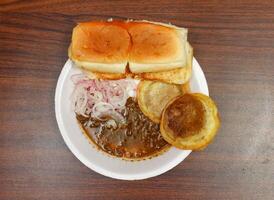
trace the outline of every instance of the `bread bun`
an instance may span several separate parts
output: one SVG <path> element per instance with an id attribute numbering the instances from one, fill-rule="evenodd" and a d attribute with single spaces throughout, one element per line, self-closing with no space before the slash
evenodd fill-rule
<path id="1" fill-rule="evenodd" d="M 81 66 L 88 70 L 96 72 L 115 73 L 125 73 L 126 68 L 128 61 L 128 54 L 131 47 L 131 40 L 126 28 L 123 27 L 122 24 L 109 22 L 87 22 L 85 23 L 80 23 L 73 29 L 72 40 L 71 46 L 69 54 L 71 59 L 75 62 L 77 66 Z"/>
<path id="2" fill-rule="evenodd" d="M 73 29 L 72 40 L 69 50 L 69 57 L 74 61 L 76 65 L 92 72 L 107 73 L 126 73 L 126 67 L 129 66 L 129 71 L 134 74 L 169 71 L 176 69 L 188 68 L 188 63 L 187 34 L 187 29 L 181 28 L 167 24 L 144 21 L 111 21 L 109 22 L 90 22 L 80 23 Z M 170 82 L 170 78 L 166 79 L 161 73 L 155 75 L 155 79 L 164 80 L 162 81 Z M 144 77 L 150 77 L 154 79 L 154 74 L 144 74 Z M 180 70 L 180 74 L 188 73 L 188 69 Z M 170 73 L 172 77 L 178 72 L 176 71 Z M 176 77 L 176 82 L 178 82 L 178 78 Z"/>
<path id="3" fill-rule="evenodd" d="M 131 24 L 128 28 L 128 31 L 131 37 L 132 43 L 132 47 L 129 53 L 129 65 L 130 71 L 134 73 L 153 72 L 165 71 L 178 68 L 184 67 L 186 64 L 186 50 L 185 46 L 187 39 L 187 30 L 182 28 L 174 28 L 170 26 L 162 24 L 157 24 L 149 22 L 131 22 Z"/>
<path id="4" fill-rule="evenodd" d="M 108 80 L 116 80 L 123 79 L 127 77 L 126 74 L 120 73 L 104 73 L 92 72 L 88 70 L 85 70 L 84 68 L 83 72 L 91 79 L 95 79 Z"/>
<path id="5" fill-rule="evenodd" d="M 184 84 L 188 82 L 190 80 L 192 72 L 192 65 L 193 53 L 193 49 L 189 43 L 187 42 L 186 44 L 187 60 L 186 66 L 184 67 L 179 68 L 166 71 L 156 72 L 141 73 L 140 76 L 141 79 L 150 80 L 160 81 L 172 84 Z"/>

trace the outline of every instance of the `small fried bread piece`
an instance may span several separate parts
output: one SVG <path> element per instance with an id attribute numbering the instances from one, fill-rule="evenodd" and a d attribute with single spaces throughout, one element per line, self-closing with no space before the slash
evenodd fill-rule
<path id="1" fill-rule="evenodd" d="M 217 108 L 215 104 L 211 98 L 205 95 L 198 93 L 193 94 L 185 94 L 175 98 L 168 103 L 165 108 L 162 115 L 160 128 L 163 138 L 169 143 L 176 147 L 181 149 L 194 150 L 200 150 L 204 148 L 212 141 L 215 136 L 220 125 L 220 122 Z"/>
<path id="2" fill-rule="evenodd" d="M 114 80 L 123 79 L 127 77 L 126 74 L 116 73 L 104 73 L 96 72 L 92 72 L 88 70 L 83 69 L 84 73 L 91 79 L 97 79 L 110 80 Z"/>
<path id="3" fill-rule="evenodd" d="M 137 94 L 137 98 L 139 106 L 143 113 L 153 121 L 156 123 L 160 123 L 161 117 L 162 112 L 165 106 L 169 101 L 175 97 L 187 92 L 188 87 L 184 87 L 180 85 L 169 84 L 161 82 L 151 81 L 141 81 L 139 84 Z"/>

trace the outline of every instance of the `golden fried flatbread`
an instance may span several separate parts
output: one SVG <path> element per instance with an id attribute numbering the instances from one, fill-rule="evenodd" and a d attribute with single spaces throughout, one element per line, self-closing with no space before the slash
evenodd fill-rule
<path id="1" fill-rule="evenodd" d="M 95 79 L 110 80 L 116 80 L 123 79 L 127 77 L 127 74 L 117 73 L 108 73 L 92 72 L 87 70 L 83 70 L 86 75 L 91 79 Z"/>
<path id="2" fill-rule="evenodd" d="M 192 150 L 199 150 L 204 148 L 212 141 L 215 136 L 220 125 L 220 122 L 217 108 L 215 104 L 211 98 L 205 95 L 197 93 L 193 94 L 187 94 L 181 95 L 175 98 L 168 103 L 165 108 L 162 115 L 160 129 L 161 133 L 165 140 L 174 146 L 181 149 Z"/>
<path id="3" fill-rule="evenodd" d="M 187 92 L 189 87 L 187 86 L 177 85 L 154 81 L 141 81 L 139 84 L 137 94 L 137 98 L 139 106 L 143 113 L 153 121 L 156 123 L 160 122 L 162 112 L 165 106 L 169 101 L 175 97 Z"/>

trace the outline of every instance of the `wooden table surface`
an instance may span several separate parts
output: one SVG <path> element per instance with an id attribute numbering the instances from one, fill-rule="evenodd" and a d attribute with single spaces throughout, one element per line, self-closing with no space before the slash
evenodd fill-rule
<path id="1" fill-rule="evenodd" d="M 274 200 L 274 195 L 274 3 L 270 1 L 225 1 L 131 1 L 78 1 L 74 0 L 30 1 L 0 0 L 0 7 L 0 196 L 0 200 L 33 199 L 149 199 L 253 199 Z M 189 28 L 189 39 L 194 48 L 195 56 L 202 66 L 208 81 L 210 93 L 217 103 L 221 116 L 222 126 L 214 142 L 205 151 L 192 153 L 185 161 L 170 171 L 158 177 L 139 181 L 123 181 L 111 179 L 98 174 L 85 167 L 70 151 L 65 144 L 57 127 L 54 110 L 54 95 L 57 79 L 64 63 L 67 59 L 67 49 L 70 42 L 71 32 L 77 22 L 91 20 L 106 19 L 110 17 L 121 19 L 133 18 L 165 22 L 170 22 L 176 25 Z"/>

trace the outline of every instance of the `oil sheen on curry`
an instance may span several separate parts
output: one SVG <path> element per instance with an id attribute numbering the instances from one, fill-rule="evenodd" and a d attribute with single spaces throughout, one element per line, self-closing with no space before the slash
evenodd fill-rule
<path id="1" fill-rule="evenodd" d="M 135 98 L 131 97 L 126 100 L 125 108 L 122 113 L 123 117 L 125 118 L 125 122 L 121 123 L 116 121 L 110 116 L 105 116 L 103 120 L 99 120 L 91 117 L 86 117 L 81 115 L 77 115 L 77 119 L 85 133 L 90 139 L 94 143 L 98 146 L 98 148 L 111 155 L 128 159 L 139 159 L 151 157 L 157 155 L 161 152 L 171 146 L 165 141 L 161 135 L 159 125 L 152 121 L 142 113 Z"/>

